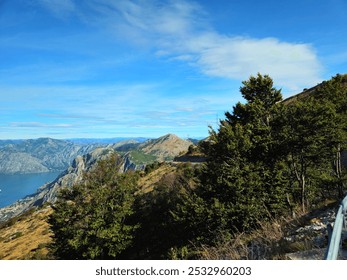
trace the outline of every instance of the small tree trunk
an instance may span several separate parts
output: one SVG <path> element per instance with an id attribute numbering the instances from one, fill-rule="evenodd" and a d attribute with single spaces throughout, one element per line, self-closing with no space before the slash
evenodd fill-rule
<path id="1" fill-rule="evenodd" d="M 287 193 L 286 195 L 286 199 L 287 203 L 292 215 L 293 220 L 296 216 L 293 205 L 292 204 L 290 200 L 289 194 Z"/>
<path id="2" fill-rule="evenodd" d="M 305 169 L 304 164 L 302 158 L 301 161 L 301 168 L 300 173 L 295 162 L 293 162 L 293 169 L 301 191 L 301 199 L 302 209 L 305 213 L 305 201 L 306 197 L 305 192 L 306 194 L 305 185 Z"/>
<path id="3" fill-rule="evenodd" d="M 305 191 L 306 193 L 305 186 L 305 178 L 304 174 L 301 174 L 301 178 L 300 182 L 301 186 L 301 194 L 302 198 L 301 196 L 302 202 L 302 210 L 304 213 L 306 209 L 305 208 L 305 202 L 306 198 Z"/>

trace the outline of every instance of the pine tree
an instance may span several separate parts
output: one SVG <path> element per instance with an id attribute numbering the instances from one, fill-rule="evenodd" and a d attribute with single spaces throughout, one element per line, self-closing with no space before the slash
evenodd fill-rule
<path id="1" fill-rule="evenodd" d="M 342 153 L 347 147 L 347 75 L 343 76 L 338 74 L 330 80 L 323 82 L 321 86 L 317 90 L 316 98 L 334 110 L 334 116 L 330 120 L 330 127 L 335 133 L 334 137 L 331 141 L 331 147 L 334 153 L 333 166 L 335 177 L 334 183 L 337 185 L 338 197 L 343 199 L 345 188 L 345 175 L 343 172 L 342 157 Z"/>
<path id="2" fill-rule="evenodd" d="M 49 220 L 53 234 L 53 242 L 51 249 L 54 256 L 59 259 L 111 259 L 120 257 L 123 251 L 132 244 L 133 236 L 137 226 L 129 222 L 134 212 L 133 207 L 137 178 L 136 174 L 119 174 L 120 160 L 115 154 L 110 159 L 99 161 L 95 169 L 86 174 L 82 183 L 76 185 L 71 188 L 66 188 L 62 190 L 55 205 L 53 207 L 54 211 Z"/>
<path id="3" fill-rule="evenodd" d="M 280 91 L 274 88 L 272 79 L 268 75 L 263 76 L 258 73 L 257 77 L 250 77 L 249 81 L 244 81 L 240 91 L 247 102 L 246 104 L 237 103 L 232 113 L 226 112 L 226 120 L 221 120 L 218 131 L 211 130 L 208 144 L 205 144 L 204 150 L 209 158 L 202 173 L 201 180 L 200 195 L 206 202 L 211 210 L 211 224 L 215 224 L 215 232 L 222 231 L 230 232 L 234 229 L 245 230 L 255 227 L 261 219 L 275 215 L 285 210 L 285 183 L 285 166 L 281 163 L 282 157 L 278 154 L 280 142 L 276 137 L 278 128 L 274 124 L 279 124 L 278 119 L 283 106 L 280 102 L 282 98 Z"/>
<path id="4" fill-rule="evenodd" d="M 200 232 L 193 231 L 197 228 L 193 225 L 199 221 L 204 221 L 204 216 L 200 215 L 198 209 L 204 209 L 198 206 L 199 201 L 194 192 L 194 188 L 196 183 L 193 174 L 195 169 L 191 166 L 180 165 L 177 172 L 166 174 L 156 183 L 153 190 L 147 193 L 139 194 L 136 200 L 136 215 L 135 220 L 140 226 L 139 230 L 137 231 L 133 246 L 127 252 L 128 256 L 133 259 L 165 259 L 169 257 L 169 252 L 175 248 L 182 248 L 190 244 L 190 241 L 196 240 L 200 236 Z"/>

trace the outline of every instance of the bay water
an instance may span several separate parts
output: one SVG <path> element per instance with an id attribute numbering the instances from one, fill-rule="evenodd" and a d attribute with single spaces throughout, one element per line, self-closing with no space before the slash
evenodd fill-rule
<path id="1" fill-rule="evenodd" d="M 55 172 L 40 173 L 26 174 L 0 174 L 0 208 L 7 206 L 24 197 L 31 194 L 35 193 L 37 189 L 46 183 L 50 182 L 57 178 L 61 171 Z"/>

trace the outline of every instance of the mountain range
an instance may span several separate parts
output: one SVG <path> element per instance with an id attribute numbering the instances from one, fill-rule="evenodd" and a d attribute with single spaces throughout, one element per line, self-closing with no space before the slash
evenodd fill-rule
<path id="1" fill-rule="evenodd" d="M 100 145 L 96 144 L 90 144 L 86 145 L 76 144 L 70 141 L 47 138 L 40 138 L 38 139 L 34 139 L 15 141 L 2 140 L 0 144 L 0 173 L 6 174 L 17 173 L 37 173 L 55 171 L 61 171 L 67 168 L 71 163 L 73 159 L 80 155 L 86 154 Z"/>
<path id="2" fill-rule="evenodd" d="M 53 181 L 42 186 L 33 194 L 21 199 L 9 206 L 0 209 L 0 222 L 22 213 L 33 207 L 42 205 L 46 202 L 54 202 L 59 189 L 63 187 L 69 187 L 77 183 L 82 180 L 83 174 L 94 167 L 97 161 L 108 158 L 112 154 L 116 153 L 120 154 L 122 161 L 120 173 L 130 170 L 134 170 L 143 169 L 147 163 L 172 159 L 176 156 L 187 151 L 192 142 L 180 138 L 173 134 L 169 134 L 156 139 L 152 139 L 141 143 L 135 140 L 124 140 L 120 142 L 109 145 L 98 147 L 94 147 L 95 144 L 79 147 L 69 141 L 56 140 L 44 138 L 43 139 L 23 141 L 17 148 L 14 144 L 6 145 L 7 153 L 11 154 L 11 147 L 15 158 L 20 153 L 25 154 L 27 158 L 31 157 L 37 159 L 41 159 L 45 164 L 49 160 L 43 161 L 51 155 L 52 159 L 58 159 L 66 155 L 70 156 L 75 152 L 76 156 L 68 167 Z M 135 164 L 141 160 L 143 164 Z M 68 164 L 66 160 L 63 164 Z M 23 169 L 27 172 L 28 168 Z M 41 142 L 42 148 L 39 147 Z"/>
<path id="3" fill-rule="evenodd" d="M 78 156 L 87 154 L 99 147 L 107 147 L 115 150 L 124 156 L 126 153 L 130 160 L 139 165 L 143 165 L 155 161 L 171 160 L 180 153 L 186 151 L 191 144 L 194 144 L 190 141 L 184 140 L 172 134 L 167 134 L 157 139 L 135 138 L 90 139 L 79 139 L 61 140 L 48 138 L 44 138 L 24 140 L 0 140 L 0 173 L 4 174 L 25 173 L 37 173 L 55 171 L 62 171 L 68 168 L 74 159 Z M 116 141 L 111 143 L 111 140 Z"/>

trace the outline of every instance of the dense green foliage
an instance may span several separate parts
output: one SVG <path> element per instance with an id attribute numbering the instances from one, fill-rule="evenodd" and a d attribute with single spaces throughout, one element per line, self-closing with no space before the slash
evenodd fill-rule
<path id="1" fill-rule="evenodd" d="M 130 223 L 130 218 L 133 213 L 134 195 L 136 188 L 137 177 L 136 174 L 119 174 L 119 158 L 113 155 L 110 159 L 99 161 L 97 167 L 88 173 L 86 175 L 82 183 L 74 186 L 70 189 L 66 188 L 60 194 L 57 202 L 54 207 L 54 212 L 51 216 L 49 221 L 54 234 L 53 238 L 52 251 L 55 256 L 62 259 L 102 259 L 117 258 L 127 248 L 131 245 L 133 238 L 133 234 L 137 226 Z"/>
<path id="2" fill-rule="evenodd" d="M 342 153 L 347 147 L 347 140 L 346 142 L 347 134 L 347 76 L 336 75 L 333 79 L 323 82 L 322 86 L 317 89 L 317 99 L 331 109 L 334 113 L 329 120 L 329 128 L 333 131 L 334 135 L 329 143 L 334 153 L 333 166 L 333 175 L 332 184 L 336 185 L 337 187 L 339 197 L 342 198 L 344 193 L 346 176 L 343 172 L 342 159 Z"/>
<path id="3" fill-rule="evenodd" d="M 137 196 L 136 207 L 137 214 L 134 222 L 141 225 L 135 236 L 135 242 L 132 250 L 129 251 L 131 258 L 144 259 L 160 259 L 167 258 L 171 249 L 175 247 L 182 247 L 194 236 L 194 232 L 197 228 L 192 226 L 194 221 L 186 218 L 188 216 L 186 212 L 187 208 L 194 209 L 191 204 L 195 196 L 194 189 L 196 185 L 195 176 L 195 168 L 188 164 L 182 166 L 175 172 L 164 175 L 156 184 L 153 191 Z"/>
<path id="4" fill-rule="evenodd" d="M 160 179 L 149 192 L 136 191 L 137 175 L 132 173 L 119 175 L 117 171 L 117 158 L 100 162 L 97 168 L 88 174 L 82 183 L 62 192 L 50 220 L 54 234 L 53 252 L 57 258 L 89 259 L 124 258 L 136 259 L 197 258 L 200 245 L 217 245 L 219 239 L 228 240 L 237 232 L 252 231 L 265 221 L 293 213 L 299 209 L 306 211 L 324 199 L 337 199 L 344 194 L 346 177 L 342 161 L 347 141 L 347 88 L 346 77 L 338 75 L 320 86 L 311 94 L 298 96 L 295 102 L 286 103 L 282 98 L 281 91 L 275 88 L 271 77 L 258 75 L 243 82 L 240 91 L 246 103 L 237 103 L 231 112 L 226 112 L 217 130 L 211 128 L 208 140 L 201 142 L 199 148 L 208 160 L 201 165 L 183 164 Z M 142 175 L 146 176 L 164 164 L 154 163 L 147 166 Z M 195 148 L 190 146 L 189 152 L 193 153 Z"/>
<path id="5" fill-rule="evenodd" d="M 280 102 L 282 97 L 279 90 L 275 90 L 271 77 L 258 75 L 257 77 L 251 77 L 249 81 L 244 82 L 240 90 L 248 104 L 237 103 L 232 113 L 226 112 L 226 119 L 221 121 L 218 132 L 211 130 L 210 142 L 205 147 L 205 152 L 208 156 L 208 160 L 202 174 L 200 193 L 214 213 L 218 212 L 223 222 L 216 225 L 215 231 L 224 231 L 229 232 L 234 229 L 247 230 L 255 227 L 257 223 L 274 214 L 280 214 L 284 207 L 285 200 L 283 198 L 286 192 L 284 187 L 287 179 L 285 167 L 283 166 L 282 157 L 279 152 L 281 144 L 276 137 L 278 128 L 278 119 L 284 107 Z"/>
<path id="6" fill-rule="evenodd" d="M 326 198 L 338 199 L 344 192 L 344 183 L 346 178 L 341 161 L 341 154 L 347 142 L 346 133 L 346 99 L 347 95 L 346 78 L 338 75 L 330 81 L 326 82 L 313 94 L 299 97 L 297 101 L 288 105 L 283 102 L 280 91 L 274 88 L 272 78 L 258 74 L 243 83 L 240 91 L 246 102 L 245 104 L 237 103 L 231 112 L 225 112 L 225 119 L 221 121 L 217 131 L 211 129 L 209 140 L 201 144 L 207 160 L 199 177 L 200 183 L 195 190 L 197 211 L 205 214 L 196 217 L 195 224 L 199 226 L 198 234 L 191 238 L 196 243 L 215 244 L 222 234 L 224 239 L 232 236 L 236 232 L 249 231 L 256 228 L 264 221 L 292 213 L 300 207 L 303 212 Z M 199 217 L 203 217 L 203 221 L 198 221 Z"/>

